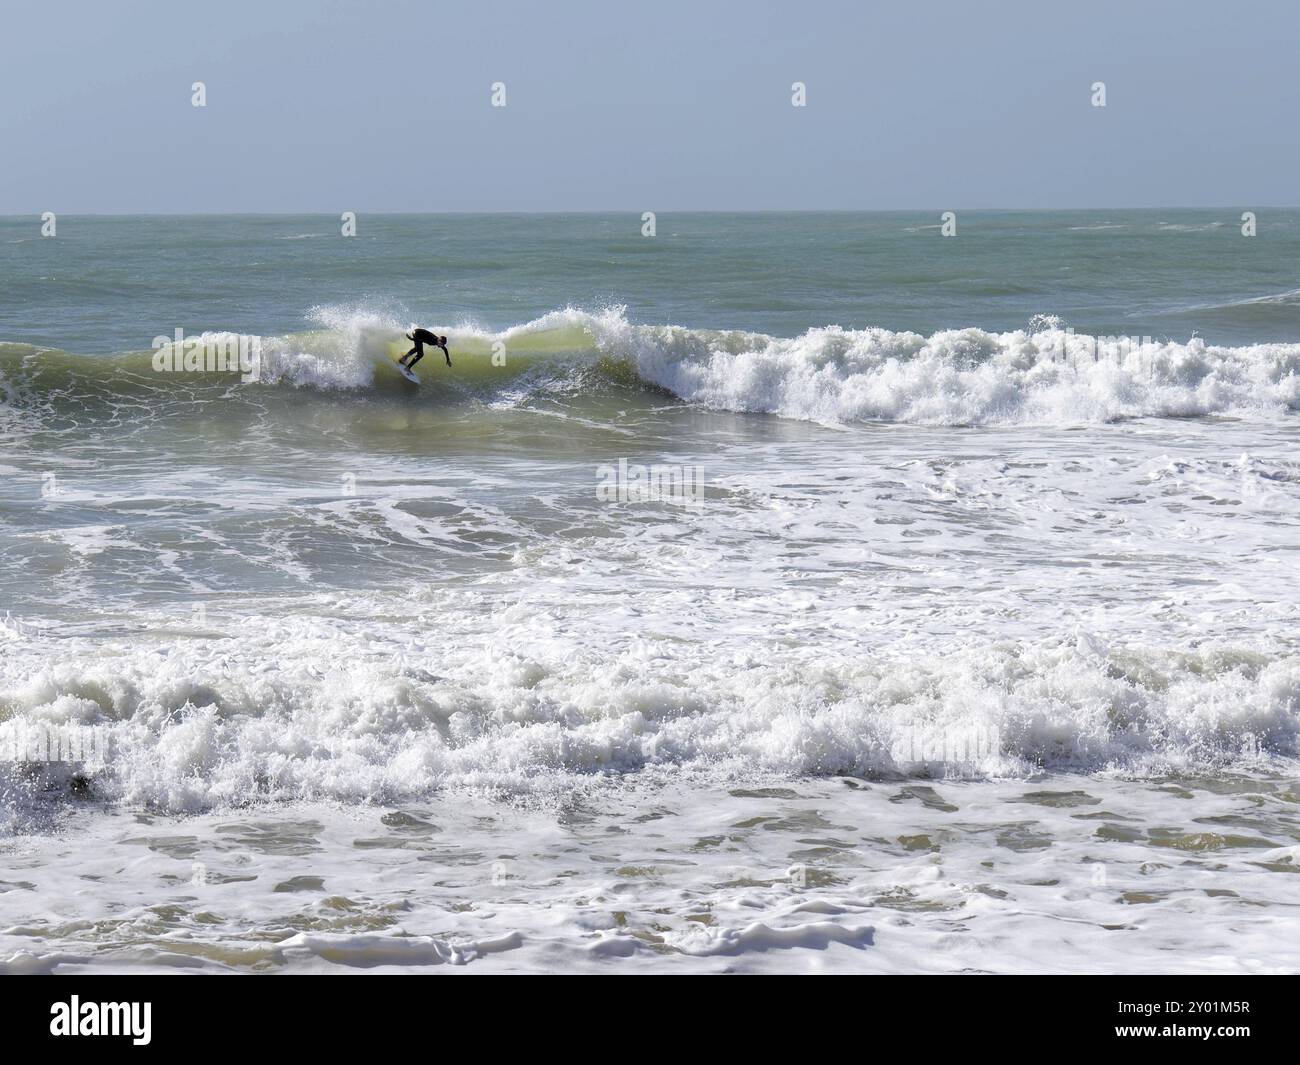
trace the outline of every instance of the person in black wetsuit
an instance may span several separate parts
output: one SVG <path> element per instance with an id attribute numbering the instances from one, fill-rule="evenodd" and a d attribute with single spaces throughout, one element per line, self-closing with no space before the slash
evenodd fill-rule
<path id="1" fill-rule="evenodd" d="M 424 344 L 439 347 L 444 351 L 448 368 L 452 365 L 447 347 L 447 339 L 445 335 L 440 337 L 423 328 L 417 328 L 405 336 L 414 342 L 414 347 L 399 360 L 399 364 L 409 370 L 424 356 Z"/>

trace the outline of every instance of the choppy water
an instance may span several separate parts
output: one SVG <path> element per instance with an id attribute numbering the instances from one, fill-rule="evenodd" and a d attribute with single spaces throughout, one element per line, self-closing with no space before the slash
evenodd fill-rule
<path id="1" fill-rule="evenodd" d="M 1261 212 L 1259 237 L 1210 212 L 962 214 L 955 239 L 915 215 L 672 216 L 647 240 L 635 216 L 363 217 L 355 239 L 324 218 L 62 219 L 53 241 L 31 219 L 0 219 L 0 739 L 5 744 L 0 961 L 18 969 L 193 965 L 243 969 L 467 963 L 486 968 L 602 967 L 1260 971 L 1296 968 L 1300 796 L 1297 792 L 1300 331 L 1300 214 Z M 151 340 L 174 331 L 261 338 L 261 375 L 156 372 Z M 413 321 L 448 332 L 454 367 L 426 358 L 415 390 L 390 365 Z M 601 493 L 612 477 L 654 467 L 702 487 L 692 498 Z M 32 761 L 34 736 L 75 746 L 75 763 Z"/>

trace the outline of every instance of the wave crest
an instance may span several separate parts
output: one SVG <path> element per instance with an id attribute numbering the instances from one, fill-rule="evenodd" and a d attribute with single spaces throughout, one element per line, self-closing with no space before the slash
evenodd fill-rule
<path id="1" fill-rule="evenodd" d="M 791 339 L 744 331 L 633 324 L 621 306 L 595 313 L 569 307 L 499 332 L 469 324 L 436 327 L 448 333 L 455 368 L 448 373 L 426 362 L 425 393 L 546 388 L 571 377 L 575 366 L 594 372 L 597 383 L 649 385 L 703 407 L 829 423 L 876 421 L 926 425 L 1069 425 L 1135 418 L 1227 415 L 1276 419 L 1300 408 L 1300 343 L 1266 343 L 1236 347 L 1213 346 L 1196 337 L 1186 341 L 1078 335 L 1049 315 L 1038 315 L 1026 330 L 997 333 L 970 327 L 924 335 L 878 328 L 820 327 Z M 410 326 L 396 312 L 319 306 L 309 316 L 319 329 L 261 339 L 266 358 L 261 384 L 364 393 L 407 390 L 391 363 L 409 345 L 403 334 Z M 149 373 L 149 352 L 93 359 L 0 343 L 0 393 L 11 399 L 24 383 L 63 388 L 66 376 L 117 377 L 115 386 L 130 387 L 132 377 Z"/>

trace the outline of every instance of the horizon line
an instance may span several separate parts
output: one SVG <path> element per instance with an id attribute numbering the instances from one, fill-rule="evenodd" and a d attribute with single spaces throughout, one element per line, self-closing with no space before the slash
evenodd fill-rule
<path id="1" fill-rule="evenodd" d="M 774 214 L 923 214 L 948 211 L 972 213 L 1040 213 L 1148 211 L 1165 210 L 1208 211 L 1231 210 L 1300 210 L 1298 204 L 1261 204 L 1250 206 L 1239 204 L 1203 204 L 1193 205 L 1153 204 L 1099 207 L 1090 206 L 1042 207 L 917 207 L 871 208 L 834 207 L 822 208 L 753 208 L 737 209 L 707 208 L 625 208 L 524 210 L 520 209 L 382 210 L 344 208 L 360 215 L 436 217 L 459 215 L 640 215 L 651 209 L 656 215 L 713 214 L 749 215 Z M 336 218 L 343 211 L 317 210 L 126 211 L 56 211 L 55 215 L 69 217 L 135 218 L 144 217 L 323 217 Z M 45 211 L 0 212 L 0 219 L 40 219 Z"/>

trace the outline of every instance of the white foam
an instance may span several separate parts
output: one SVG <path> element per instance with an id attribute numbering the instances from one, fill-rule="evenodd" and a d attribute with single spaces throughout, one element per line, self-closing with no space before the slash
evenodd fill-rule
<path id="1" fill-rule="evenodd" d="M 1101 776 L 1052 778 L 1026 783 L 767 781 L 758 773 L 719 787 L 693 777 L 650 773 L 576 793 L 555 813 L 446 795 L 393 811 L 311 805 L 173 820 L 165 816 L 98 818 L 54 834 L 11 841 L 0 899 L 0 972 L 158 971 L 409 972 L 452 965 L 478 972 L 1077 972 L 1292 973 L 1300 962 L 1291 915 L 1300 898 L 1289 845 L 1295 802 L 1284 777 L 1231 777 L 1218 787 L 1193 780 L 1141 782 Z"/>
<path id="2" fill-rule="evenodd" d="M 440 611 L 434 630 L 458 634 L 449 646 L 419 644 L 415 633 L 395 623 L 377 631 L 320 619 L 245 618 L 246 636 L 115 647 L 63 640 L 55 663 L 40 640 L 11 644 L 0 670 L 0 702 L 12 709 L 0 728 L 0 744 L 37 725 L 107 730 L 112 750 L 95 769 L 101 794 L 183 812 L 262 798 L 402 801 L 448 786 L 548 792 L 565 778 L 665 764 L 800 774 L 957 771 L 987 776 L 1023 776 L 1039 767 L 1086 771 L 1118 765 L 1134 772 L 1194 769 L 1297 754 L 1300 655 L 1262 656 L 1229 646 L 1208 646 L 1193 654 L 1105 648 L 1096 641 L 1013 641 L 901 658 L 857 658 L 845 646 L 769 652 L 761 660 L 739 661 L 715 647 L 670 641 L 621 647 L 580 642 L 560 616 L 534 616 L 517 639 L 508 615 L 496 631 L 475 636 L 471 611 Z M 960 758 L 945 753 L 954 736 Z"/>
<path id="3" fill-rule="evenodd" d="M 974 328 L 946 330 L 931 335 L 876 329 L 816 328 L 792 339 L 738 331 L 632 324 L 620 305 L 594 313 L 569 306 L 497 332 L 467 321 L 449 331 L 453 348 L 468 349 L 484 359 L 498 342 L 509 352 L 533 354 L 505 387 L 500 403 L 512 405 L 540 390 L 574 391 L 573 362 L 591 367 L 601 358 L 627 363 L 644 381 L 668 390 L 683 400 L 719 410 L 768 413 L 827 424 L 879 421 L 927 425 L 1069 426 L 1148 417 L 1243 416 L 1275 420 L 1300 409 L 1300 343 L 1269 343 L 1238 347 L 1213 346 L 1196 337 L 1188 340 L 1086 336 L 1065 329 L 1056 315 L 1036 315 L 1029 329 L 998 334 Z M 376 365 L 387 358 L 387 346 L 408 328 L 400 309 L 361 307 L 315 307 L 310 315 L 321 331 L 264 339 L 268 381 L 323 388 L 355 390 L 372 387 Z"/>
<path id="4" fill-rule="evenodd" d="M 1239 414 L 1275 418 L 1300 408 L 1300 344 L 1263 344 L 1237 348 L 1212 347 L 1195 338 L 1185 343 L 1102 341 L 1056 329 L 998 334 L 975 329 L 948 330 L 929 336 L 880 330 L 815 329 L 792 339 L 733 333 L 714 334 L 664 327 L 608 326 L 604 321 L 593 327 L 601 345 L 631 352 L 639 374 L 686 400 L 717 409 L 768 413 L 821 422 L 877 420 L 927 425 L 1068 425 L 1131 418 Z"/>

